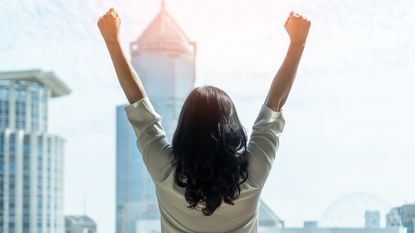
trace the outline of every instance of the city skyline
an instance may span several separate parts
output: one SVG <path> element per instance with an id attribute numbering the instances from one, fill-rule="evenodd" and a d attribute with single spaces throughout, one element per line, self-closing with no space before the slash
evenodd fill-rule
<path id="1" fill-rule="evenodd" d="M 287 124 L 272 172 L 263 193 L 263 198 L 275 212 L 285 220 L 288 226 L 301 226 L 304 219 L 318 219 L 333 201 L 348 193 L 363 192 L 381 196 L 393 206 L 414 201 L 415 189 L 409 185 L 414 174 L 414 149 L 411 136 L 414 129 L 412 119 L 415 113 L 411 107 L 414 103 L 412 69 L 414 47 L 412 41 L 415 35 L 412 29 L 415 25 L 412 13 L 415 9 L 414 3 L 402 0 L 393 2 L 372 0 L 344 2 L 323 0 L 313 1 L 264 1 L 254 5 L 244 1 L 179 1 L 166 1 L 169 11 L 198 44 L 197 85 L 212 84 L 223 88 L 234 100 L 243 123 L 249 131 L 270 82 L 285 53 L 287 38 L 282 25 L 289 11 L 294 9 L 308 16 L 314 23 L 294 89 L 286 108 Z M 115 116 L 114 107 L 126 102 L 116 78 L 103 42 L 96 27 L 96 21 L 99 15 L 113 5 L 119 11 L 122 18 L 122 39 L 126 53 L 130 44 L 147 25 L 159 10 L 159 1 L 60 1 L 17 2 L 6 0 L 0 3 L 4 13 L 0 18 L 0 71 L 36 68 L 52 70 L 73 88 L 73 93 L 50 103 L 50 129 L 67 139 L 65 165 L 65 210 L 69 215 L 83 212 L 84 192 L 87 200 L 87 214 L 93 216 L 103 233 L 113 233 L 115 226 L 115 175 Z M 304 209 L 301 213 L 294 211 L 299 205 Z"/>

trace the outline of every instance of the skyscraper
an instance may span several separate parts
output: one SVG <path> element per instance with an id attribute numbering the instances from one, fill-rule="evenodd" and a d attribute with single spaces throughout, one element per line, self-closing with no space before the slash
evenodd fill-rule
<path id="1" fill-rule="evenodd" d="M 135 42 L 131 43 L 131 62 L 145 85 L 146 91 L 158 112 L 163 118 L 163 125 L 170 140 L 177 124 L 177 117 L 185 98 L 194 87 L 195 75 L 195 60 L 196 48 L 195 43 L 188 38 L 166 10 L 163 3 L 158 14 Z M 136 233 L 141 227 L 140 223 L 149 222 L 153 223 L 159 221 L 159 214 L 154 185 L 144 165 L 140 154 L 136 146 L 136 137 L 125 115 L 124 106 L 118 106 L 117 111 L 117 147 L 116 208 L 116 233 Z"/>
<path id="2" fill-rule="evenodd" d="M 69 88 L 52 73 L 39 70 L 28 70 L 26 71 L 0 72 L 0 232 L 8 233 L 63 232 L 63 211 L 62 207 L 63 201 L 63 153 L 64 139 L 58 136 L 49 134 L 47 125 L 48 121 L 48 102 L 50 97 L 57 97 L 71 93 Z"/>

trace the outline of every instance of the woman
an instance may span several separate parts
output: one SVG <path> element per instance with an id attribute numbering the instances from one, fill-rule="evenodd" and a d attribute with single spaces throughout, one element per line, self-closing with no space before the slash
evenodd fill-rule
<path id="1" fill-rule="evenodd" d="M 260 194 L 271 169 L 279 143 L 279 138 L 285 123 L 281 110 L 286 101 L 294 80 L 310 27 L 310 21 L 295 13 L 290 13 L 285 25 L 291 41 L 284 61 L 274 78 L 267 96 L 256 119 L 249 140 L 239 120 L 234 104 L 228 95 L 217 87 L 207 86 L 195 88 L 186 99 L 181 111 L 177 128 L 170 146 L 161 123 L 161 117 L 154 109 L 141 81 L 124 54 L 119 41 L 120 20 L 115 10 L 111 9 L 98 20 L 98 26 L 105 41 L 121 86 L 130 104 L 126 109 L 127 117 L 135 130 L 138 148 L 141 152 L 145 164 L 155 184 L 161 218 L 161 227 L 163 233 L 182 232 L 257 232 L 257 217 Z"/>

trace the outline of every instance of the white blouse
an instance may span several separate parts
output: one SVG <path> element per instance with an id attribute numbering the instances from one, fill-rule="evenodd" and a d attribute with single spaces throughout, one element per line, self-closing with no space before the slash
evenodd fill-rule
<path id="1" fill-rule="evenodd" d="M 127 116 L 135 131 L 137 138 L 137 146 L 142 155 L 143 161 L 155 185 L 159 208 L 161 216 L 161 233 L 219 233 L 227 232 L 244 233 L 256 233 L 258 225 L 258 207 L 261 191 L 270 172 L 279 144 L 279 138 L 283 130 L 285 122 L 282 112 L 275 112 L 263 104 L 252 128 L 252 132 L 247 145 L 247 153 L 249 153 L 248 180 L 241 185 L 241 195 L 234 201 L 235 205 L 229 205 L 223 202 L 221 206 L 210 216 L 205 216 L 198 210 L 187 208 L 188 204 L 184 197 L 184 189 L 176 185 L 173 180 L 174 174 L 174 167 L 170 164 L 173 157 L 171 145 L 168 141 L 162 125 L 162 118 L 154 109 L 148 96 L 126 107 Z"/>

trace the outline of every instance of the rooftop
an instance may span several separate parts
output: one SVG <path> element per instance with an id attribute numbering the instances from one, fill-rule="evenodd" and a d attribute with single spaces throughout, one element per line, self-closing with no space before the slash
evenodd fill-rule
<path id="1" fill-rule="evenodd" d="M 91 218 L 85 215 L 78 216 L 72 215 L 68 215 L 70 216 L 65 216 L 65 222 L 66 220 L 67 224 L 76 225 L 74 224 L 78 225 L 91 226 L 95 226 L 96 224 Z"/>
<path id="2" fill-rule="evenodd" d="M 133 54 L 137 52 L 148 51 L 166 51 L 178 54 L 195 54 L 195 43 L 191 41 L 166 10 L 165 7 L 164 2 L 163 2 L 159 13 L 152 21 L 135 42 L 132 43 L 131 49 Z"/>
<path id="3" fill-rule="evenodd" d="M 61 80 L 52 72 L 46 72 L 39 69 L 35 69 L 31 70 L 13 71 L 8 71 L 0 72 L 0 80 L 15 80 L 30 81 L 39 83 L 48 87 L 51 91 L 51 97 L 57 97 L 61 96 L 68 95 L 71 91 L 67 85 Z"/>

